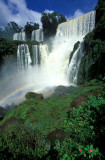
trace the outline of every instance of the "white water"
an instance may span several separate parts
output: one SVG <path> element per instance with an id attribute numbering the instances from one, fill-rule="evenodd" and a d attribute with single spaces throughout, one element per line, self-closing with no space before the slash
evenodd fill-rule
<path id="1" fill-rule="evenodd" d="M 84 43 L 82 41 L 78 48 L 73 55 L 68 67 L 67 68 L 67 77 L 70 83 L 77 84 L 77 79 L 79 67 L 81 60 L 81 59 L 84 55 L 83 51 L 83 47 Z"/>
<path id="2" fill-rule="evenodd" d="M 95 16 L 96 12 L 95 11 L 91 11 L 93 12 L 90 12 L 84 15 L 69 21 L 61 24 L 58 26 L 57 35 L 62 36 L 64 36 L 68 38 L 69 39 L 74 38 L 74 36 L 77 40 L 78 42 L 79 38 L 82 39 L 80 38 L 85 36 L 85 35 L 93 30 L 95 25 Z"/>
<path id="3" fill-rule="evenodd" d="M 39 64 L 40 54 L 39 49 L 39 45 L 34 45 L 32 46 L 33 58 L 33 63 L 34 65 L 38 65 Z"/>
<path id="4" fill-rule="evenodd" d="M 15 33 L 13 36 L 13 40 L 26 41 L 26 37 L 25 32 L 21 32 L 19 33 Z"/>
<path id="5" fill-rule="evenodd" d="M 44 75 L 46 78 L 45 83 L 47 80 L 48 84 L 47 83 L 46 86 L 49 85 L 57 86 L 58 85 L 66 85 L 75 84 L 77 83 L 77 79 L 79 67 L 81 60 L 82 57 L 84 53 L 83 52 L 83 43 L 80 44 L 78 49 L 74 53 L 70 63 L 69 65 L 69 60 L 70 54 L 73 49 L 75 43 L 78 41 L 82 42 L 85 35 L 91 31 L 92 31 L 95 25 L 95 11 L 93 11 L 89 13 L 80 17 L 67 22 L 63 23 L 58 26 L 57 33 L 55 38 L 53 41 L 52 51 L 50 53 L 48 50 L 47 44 L 39 46 L 40 50 L 41 63 L 40 67 L 41 73 L 39 70 L 39 74 L 42 73 L 40 74 L 44 73 Z"/>
<path id="6" fill-rule="evenodd" d="M 37 30 L 33 30 L 32 33 L 31 40 L 36 40 L 34 41 L 42 42 L 44 40 L 43 29 L 39 29 Z"/>
<path id="7" fill-rule="evenodd" d="M 57 33 L 53 41 L 52 46 L 52 50 L 49 52 L 47 44 L 33 45 L 32 48 L 33 53 L 32 58 L 33 63 L 34 67 L 34 73 L 32 73 L 36 76 L 37 75 L 39 85 L 45 87 L 49 86 L 53 86 L 64 85 L 64 86 L 77 83 L 77 79 L 79 67 L 83 53 L 83 43 L 80 43 L 79 48 L 75 51 L 69 65 L 69 58 L 72 51 L 75 43 L 78 41 L 82 42 L 85 35 L 91 31 L 92 31 L 95 25 L 95 11 L 92 11 L 78 18 L 63 23 L 58 26 Z M 18 61 L 22 62 L 21 63 L 21 68 L 24 68 L 24 66 L 28 68 L 30 65 L 29 66 L 30 60 L 30 54 L 28 48 L 28 47 L 22 45 L 18 47 L 17 58 L 18 56 Z M 39 29 L 32 32 L 32 40 L 42 41 L 43 37 L 43 29 Z M 24 60 L 22 53 L 24 53 L 25 61 L 24 63 Z M 28 49 L 23 49 L 24 47 Z M 37 83 L 35 79 L 35 84 Z M 38 76 L 37 73 L 37 69 L 38 71 Z M 26 56 L 25 54 L 26 51 Z"/>
<path id="8" fill-rule="evenodd" d="M 18 46 L 17 55 L 17 62 L 18 68 L 19 70 L 28 69 L 31 65 L 31 61 L 32 63 L 29 50 L 28 45 L 24 44 L 22 44 Z"/>

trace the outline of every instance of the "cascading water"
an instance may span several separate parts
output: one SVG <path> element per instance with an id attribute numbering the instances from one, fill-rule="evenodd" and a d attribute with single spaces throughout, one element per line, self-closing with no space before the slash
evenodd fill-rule
<path id="1" fill-rule="evenodd" d="M 43 29 L 39 29 L 37 30 L 33 30 L 32 33 L 31 40 L 36 40 L 34 41 L 42 42 L 44 39 L 43 33 Z"/>
<path id="2" fill-rule="evenodd" d="M 26 37 L 25 32 L 21 32 L 19 33 L 15 33 L 13 36 L 13 40 L 26 41 Z"/>
<path id="3" fill-rule="evenodd" d="M 32 48 L 33 56 L 32 57 L 33 65 L 37 65 L 35 66 L 40 65 L 41 58 L 39 45 L 33 45 Z"/>
<path id="4" fill-rule="evenodd" d="M 60 36 L 64 36 L 68 38 L 69 39 L 74 38 L 74 36 L 77 40 L 78 42 L 79 38 L 81 41 L 81 37 L 83 38 L 86 34 L 92 31 L 95 25 L 95 16 L 96 12 L 95 11 L 91 11 L 93 12 L 90 12 L 84 15 L 74 19 L 67 22 L 62 23 L 58 26 L 57 35 Z"/>
<path id="5" fill-rule="evenodd" d="M 72 83 L 76 84 L 77 80 L 79 65 L 81 61 L 81 59 L 83 55 L 83 37 L 88 33 L 93 30 L 93 29 L 95 25 L 95 11 L 93 11 L 91 12 L 86 14 L 80 17 L 67 22 L 65 22 L 59 25 L 58 27 L 56 36 L 53 42 L 52 50 L 49 54 L 48 50 L 45 49 L 45 45 L 42 45 L 41 56 L 41 62 L 44 58 L 43 70 L 48 74 L 46 76 L 52 84 L 56 86 L 57 85 L 68 85 L 71 83 Z M 69 65 L 69 60 L 70 54 L 73 49 L 74 45 L 77 41 L 80 41 L 81 42 L 79 47 L 78 50 L 76 50 L 72 57 L 70 64 Z"/>
<path id="6" fill-rule="evenodd" d="M 67 68 L 67 76 L 70 83 L 76 84 L 77 83 L 77 79 L 79 67 L 81 60 L 81 59 L 84 55 L 83 48 L 84 43 L 82 42 L 81 42 L 78 48 L 73 55 L 68 67 Z"/>
<path id="7" fill-rule="evenodd" d="M 52 48 L 50 52 L 49 52 L 47 44 L 33 45 L 32 48 L 33 55 L 32 56 L 32 63 L 35 67 L 36 68 L 38 67 L 40 78 L 42 75 L 43 81 L 43 85 L 45 82 L 46 86 L 70 85 L 71 83 L 76 84 L 77 82 L 78 71 L 80 62 L 83 55 L 83 37 L 88 33 L 93 30 L 93 29 L 95 25 L 95 11 L 92 11 L 78 18 L 63 23 L 58 26 L 57 33 L 53 42 Z M 23 50 L 23 45 L 22 45 L 18 47 L 18 51 L 17 55 L 18 59 L 21 63 L 21 67 L 24 68 L 23 66 L 29 66 L 30 57 L 29 50 L 28 49 L 28 53 L 24 48 Z M 32 40 L 42 41 L 43 39 L 43 30 L 39 29 L 32 32 Z M 78 49 L 75 51 L 70 62 L 69 64 L 69 58 L 74 46 L 74 45 L 77 41 L 81 42 Z M 43 76 L 47 78 L 44 79 Z M 20 54 L 20 50 L 21 52 L 21 57 Z M 26 51 L 26 56 L 25 54 Z M 25 58 L 28 57 L 29 57 L 29 58 Z M 42 83 L 41 81 L 40 84 Z"/>
<path id="8" fill-rule="evenodd" d="M 28 45 L 24 44 L 22 44 L 18 46 L 17 55 L 17 62 L 18 68 L 23 69 L 28 69 L 31 65 L 31 59 L 29 50 Z"/>

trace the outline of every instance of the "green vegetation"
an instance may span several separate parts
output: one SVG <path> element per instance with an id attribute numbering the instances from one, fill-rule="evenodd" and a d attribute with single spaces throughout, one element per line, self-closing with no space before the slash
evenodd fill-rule
<path id="1" fill-rule="evenodd" d="M 73 50 L 70 55 L 69 62 L 69 64 L 75 51 L 78 49 L 80 42 L 79 41 L 75 43 Z"/>
<path id="2" fill-rule="evenodd" d="M 29 22 L 28 21 L 24 27 L 19 26 L 18 24 L 14 22 L 10 22 L 10 24 L 9 22 L 5 28 L 0 28 L 0 37 L 5 38 L 9 40 L 13 40 L 13 37 L 14 33 L 17 33 L 25 31 L 26 35 L 27 41 L 30 40 L 31 40 L 31 35 L 33 30 L 35 30 L 39 29 L 39 24 L 37 23 Z"/>
<path id="3" fill-rule="evenodd" d="M 84 41 L 84 52 L 85 54 L 81 61 L 80 68 L 78 74 L 78 84 L 83 84 L 84 81 L 90 81 L 90 80 L 95 78 L 98 79 L 103 79 L 105 76 L 105 65 L 104 61 L 105 57 L 105 23 L 105 1 L 103 0 L 99 0 L 98 5 L 96 7 L 96 25 L 94 30 L 90 33 L 85 36 Z"/>
<path id="4" fill-rule="evenodd" d="M 0 56 L 5 56 L 13 54 L 11 55 L 13 55 L 17 53 L 17 46 L 21 44 L 22 42 L 20 41 L 14 41 L 3 38 L 0 38 Z M 23 42 L 23 43 L 24 43 L 25 42 Z"/>
<path id="5" fill-rule="evenodd" d="M 28 92 L 25 96 L 26 99 L 32 99 L 30 98 L 34 99 L 38 99 L 39 100 L 43 99 L 43 98 L 42 94 L 37 94 L 32 92 Z"/>
<path id="6" fill-rule="evenodd" d="M 104 125 L 105 121 L 105 112 L 104 108 L 105 104 L 105 84 L 100 81 L 94 80 L 89 83 L 86 83 L 82 86 L 80 86 L 81 90 L 77 90 L 77 92 L 72 94 L 59 97 L 54 98 L 42 99 L 38 98 L 32 93 L 27 93 L 27 100 L 10 112 L 10 111 L 0 123 L 1 134 L 0 135 L 0 158 L 1 160 L 9 158 L 8 156 L 12 159 L 20 159 L 18 158 L 25 159 L 40 159 L 40 160 L 44 159 L 48 160 L 53 159 L 64 160 L 68 159 L 69 160 L 77 160 L 81 159 L 90 160 L 88 159 L 95 160 L 103 160 L 105 157 L 104 143 L 105 129 Z"/>
<path id="7" fill-rule="evenodd" d="M 4 63 L 5 59 L 5 57 L 10 56 L 12 55 L 15 59 L 16 58 L 17 48 L 19 44 L 20 46 L 21 42 L 22 41 L 14 41 L 3 38 L 0 38 L 0 66 Z"/>
<path id="8" fill-rule="evenodd" d="M 54 36 L 56 33 L 57 28 L 58 24 L 59 24 L 66 21 L 66 18 L 61 14 L 57 12 L 49 13 L 47 13 L 43 12 L 42 15 L 41 19 L 42 25 L 44 32 L 45 38 L 48 38 L 50 36 Z"/>

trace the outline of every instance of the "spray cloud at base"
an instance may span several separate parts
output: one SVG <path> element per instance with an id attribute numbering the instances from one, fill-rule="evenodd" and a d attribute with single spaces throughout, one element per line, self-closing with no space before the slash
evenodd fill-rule
<path id="1" fill-rule="evenodd" d="M 22 101 L 24 96 L 26 92 L 31 91 L 44 94 L 46 92 L 53 93 L 53 89 L 50 88 L 52 88 L 61 85 L 65 86 L 76 85 L 77 81 L 78 71 L 80 62 L 83 55 L 83 37 L 88 33 L 93 30 L 93 29 L 95 25 L 95 11 L 93 11 L 76 19 L 63 23 L 58 26 L 57 33 L 55 37 L 52 42 L 51 46 L 48 46 L 48 44 L 33 45 L 32 47 L 33 55 L 33 59 L 31 59 L 30 53 L 27 45 L 20 45 L 18 46 L 17 57 L 18 71 L 11 79 L 11 75 L 10 74 L 10 79 L 5 82 L 4 80 L 0 86 L 0 91 L 5 85 L 3 92 L 0 96 L 1 101 L 4 102 L 3 99 L 6 100 L 9 94 L 11 93 L 11 96 L 15 94 L 17 94 L 17 99 L 20 101 L 18 102 Z M 77 41 L 81 42 L 78 48 L 74 53 L 70 62 L 70 55 L 73 49 L 74 45 Z M 14 98 L 10 98 L 10 102 L 16 98 L 12 97 Z M 32 60 L 34 65 L 32 66 L 31 67 Z M 22 89 L 21 94 L 18 92 Z M 38 34 L 41 32 L 34 32 Z"/>

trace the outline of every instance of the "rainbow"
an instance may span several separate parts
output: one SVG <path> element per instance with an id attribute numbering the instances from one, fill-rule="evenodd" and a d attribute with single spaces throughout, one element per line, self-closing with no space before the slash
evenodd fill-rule
<path id="1" fill-rule="evenodd" d="M 25 90 L 32 87 L 34 85 L 32 84 L 27 84 L 29 85 L 22 86 L 22 87 L 15 90 L 7 95 L 7 96 L 0 100 L 0 106 L 4 105 L 2 104 L 6 102 L 7 102 L 7 101 L 15 96 Z"/>

